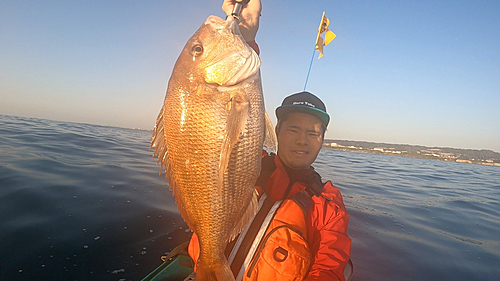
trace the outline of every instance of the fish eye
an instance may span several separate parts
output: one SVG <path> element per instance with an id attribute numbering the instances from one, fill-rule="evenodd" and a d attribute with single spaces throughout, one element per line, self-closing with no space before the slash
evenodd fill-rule
<path id="1" fill-rule="evenodd" d="M 203 46 L 199 44 L 194 44 L 196 45 L 192 46 L 191 51 L 192 55 L 196 57 L 199 56 L 203 53 Z"/>

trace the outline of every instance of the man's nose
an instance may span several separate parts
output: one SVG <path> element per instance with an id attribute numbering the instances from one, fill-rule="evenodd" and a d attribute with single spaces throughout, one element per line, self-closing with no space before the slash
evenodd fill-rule
<path id="1" fill-rule="evenodd" d="M 301 133 L 300 135 L 299 133 L 298 139 L 297 137 L 296 143 L 302 145 L 307 145 L 308 143 L 307 134 L 303 133 Z"/>

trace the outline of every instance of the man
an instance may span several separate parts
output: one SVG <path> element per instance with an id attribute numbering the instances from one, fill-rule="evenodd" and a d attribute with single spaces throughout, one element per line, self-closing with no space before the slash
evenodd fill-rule
<path id="1" fill-rule="evenodd" d="M 343 272 L 350 256 L 351 239 L 347 236 L 348 215 L 339 190 L 329 182 L 324 183 L 311 165 L 315 160 L 322 146 L 326 129 L 330 119 L 323 102 L 316 96 L 308 92 L 302 92 L 286 97 L 276 111 L 277 120 L 276 131 L 278 141 L 278 155 L 264 155 L 262 161 L 262 170 L 256 184 L 260 196 L 258 213 L 238 238 L 228 245 L 226 252 L 233 273 L 237 280 L 345 280 Z M 255 39 L 261 7 L 259 0 L 252 0 L 242 9 L 240 29 L 251 46 L 256 47 Z M 190 256 L 196 261 L 199 254 L 198 238 L 194 234 L 189 246 Z M 222 8 L 227 14 L 231 13 L 235 1 L 225 0 Z"/>
<path id="2" fill-rule="evenodd" d="M 274 220 L 283 221 L 293 229 L 300 231 L 309 248 L 305 255 L 310 255 L 310 262 L 303 273 L 301 268 L 294 265 L 286 270 L 297 269 L 296 276 L 304 276 L 306 280 L 344 280 L 344 269 L 349 259 L 351 241 L 347 235 L 348 216 L 339 190 L 329 182 L 323 184 L 320 177 L 311 166 L 315 160 L 323 144 L 325 131 L 330 119 L 325 106 L 321 100 L 309 92 L 301 92 L 285 98 L 281 106 L 276 109 L 276 114 L 278 121 L 276 132 L 278 139 L 278 151 L 277 156 L 267 156 L 263 158 L 263 166 L 261 174 L 256 184 L 260 194 L 264 194 L 274 202 L 284 201 L 274 215 Z M 300 244 L 297 248 L 281 236 L 274 245 L 266 240 L 272 250 L 281 249 L 279 253 L 288 253 L 301 250 Z M 305 213 L 292 214 L 285 203 L 289 201 L 295 201 Z M 260 258 L 266 260 L 266 263 L 274 263 L 273 268 L 280 260 L 280 256 L 274 253 L 272 259 L 257 253 L 252 260 Z M 272 221 L 266 230 L 266 235 L 282 225 L 275 226 Z M 285 280 L 279 274 L 276 280 Z M 251 274 L 254 274 L 260 270 L 254 270 Z M 281 212 L 280 208 L 288 208 Z M 282 236 L 289 236 L 288 233 Z"/>

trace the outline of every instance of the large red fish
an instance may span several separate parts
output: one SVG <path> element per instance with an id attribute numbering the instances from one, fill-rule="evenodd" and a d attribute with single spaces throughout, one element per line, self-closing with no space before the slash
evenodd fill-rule
<path id="1" fill-rule="evenodd" d="M 257 207 L 256 193 L 254 185 L 260 171 L 260 165 L 264 139 L 268 136 L 269 147 L 275 142 L 273 127 L 265 113 L 260 74 L 260 58 L 246 43 L 239 32 L 238 22 L 231 16 L 226 21 L 211 15 L 189 40 L 182 51 L 174 67 L 168 86 L 164 103 L 157 120 L 152 139 L 152 145 L 159 160 L 166 169 L 167 176 L 181 214 L 191 229 L 198 235 L 200 243 L 200 258 L 197 264 L 197 280 L 235 280 L 224 255 L 225 244 L 237 235 L 253 216 Z"/>

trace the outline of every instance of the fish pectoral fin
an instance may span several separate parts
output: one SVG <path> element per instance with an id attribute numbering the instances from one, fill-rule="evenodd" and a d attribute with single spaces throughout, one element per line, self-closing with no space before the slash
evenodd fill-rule
<path id="1" fill-rule="evenodd" d="M 242 218 L 235 226 L 232 230 L 229 237 L 230 237 L 228 242 L 234 240 L 237 235 L 241 233 L 246 226 L 251 222 L 255 215 L 258 209 L 258 193 L 256 189 L 255 189 L 250 202 Z"/>
<path id="2" fill-rule="evenodd" d="M 266 110 L 265 115 L 265 132 L 264 147 L 271 151 L 272 152 L 276 153 L 277 151 L 278 142 L 277 141 L 277 137 L 275 132 L 275 128 Z"/>
<path id="3" fill-rule="evenodd" d="M 229 114 L 227 119 L 226 128 L 226 133 L 223 140 L 220 157 L 219 164 L 219 191 L 222 192 L 223 179 L 229 163 L 229 159 L 232 151 L 239 138 L 242 134 L 245 128 L 249 114 L 249 102 L 238 95 L 236 95 L 228 102 Z"/>
<path id="4" fill-rule="evenodd" d="M 153 133 L 152 135 L 150 149 L 154 147 L 155 149 L 153 157 L 158 156 L 158 160 L 157 164 L 161 163 L 160 170 L 160 175 L 165 167 L 165 181 L 169 177 L 170 169 L 170 163 L 168 159 L 168 152 L 167 145 L 165 137 L 164 128 L 164 107 L 162 107 L 156 121 L 155 127 L 153 129 Z"/>

